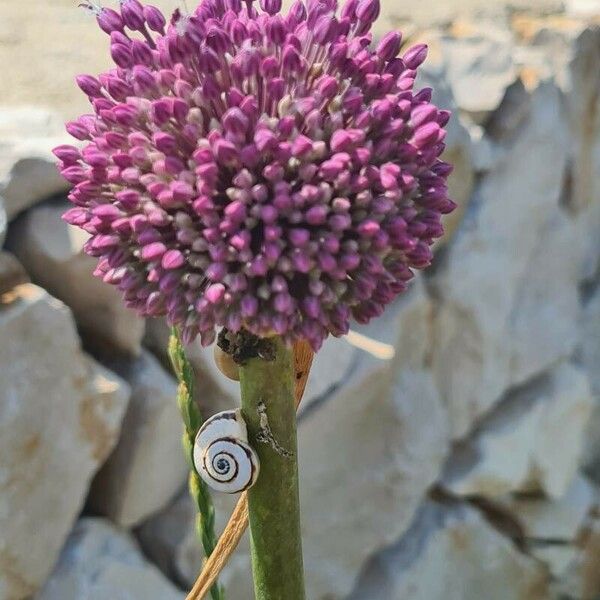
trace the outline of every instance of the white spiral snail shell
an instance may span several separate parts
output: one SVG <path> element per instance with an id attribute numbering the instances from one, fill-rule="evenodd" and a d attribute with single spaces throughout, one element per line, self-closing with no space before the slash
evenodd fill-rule
<path id="1" fill-rule="evenodd" d="M 202 478 L 209 486 L 217 491 L 227 493 L 237 493 L 248 489 L 255 483 L 259 473 L 260 465 L 259 459 L 256 453 L 248 443 L 247 427 L 240 410 L 236 409 L 221 412 L 214 415 L 203 424 L 196 436 L 193 453 L 194 462 L 196 469 Z"/>

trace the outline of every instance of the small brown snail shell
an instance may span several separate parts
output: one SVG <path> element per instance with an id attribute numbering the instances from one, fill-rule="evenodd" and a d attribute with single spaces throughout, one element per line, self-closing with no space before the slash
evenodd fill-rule
<path id="1" fill-rule="evenodd" d="M 232 380 L 236 381 L 240 381 L 239 366 L 236 364 L 231 355 L 225 352 L 217 345 L 214 346 L 214 357 L 215 363 L 219 370 L 227 377 Z"/>

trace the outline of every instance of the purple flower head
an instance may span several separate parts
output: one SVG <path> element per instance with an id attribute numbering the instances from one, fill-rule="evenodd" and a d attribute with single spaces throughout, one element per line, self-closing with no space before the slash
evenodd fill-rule
<path id="1" fill-rule="evenodd" d="M 198 336 L 204 345 L 213 342 L 217 327 L 245 328 L 260 337 L 278 333 L 290 342 L 303 337 L 317 350 L 328 334 L 345 335 L 351 318 L 365 324 L 405 289 L 414 271 L 430 264 L 432 242 L 442 235 L 441 217 L 453 210 L 446 183 L 452 167 L 440 160 L 449 114 L 431 104 L 431 90 L 412 91 L 417 69 L 426 57 L 427 46 L 416 46 L 399 56 L 402 37 L 394 32 L 373 45 L 369 31 L 380 10 L 379 0 L 347 0 L 338 13 L 335 0 L 296 0 L 288 14 L 281 15 L 281 0 L 203 0 L 191 15 L 177 11 L 167 20 L 158 9 L 136 0 L 120 0 L 119 11 L 88 3 L 103 30 L 110 36 L 110 52 L 117 67 L 97 77 L 80 76 L 77 83 L 90 100 L 94 111 L 66 125 L 70 134 L 88 144 L 82 149 L 64 145 L 55 150 L 64 177 L 74 185 L 69 197 L 74 206 L 63 218 L 91 234 L 84 250 L 99 260 L 94 274 L 120 289 L 127 305 L 145 316 L 166 315 L 170 324 L 180 326 L 187 342 Z"/>

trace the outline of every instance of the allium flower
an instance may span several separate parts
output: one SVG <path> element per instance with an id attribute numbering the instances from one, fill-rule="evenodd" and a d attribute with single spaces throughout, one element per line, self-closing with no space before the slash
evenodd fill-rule
<path id="1" fill-rule="evenodd" d="M 305 337 L 316 350 L 328 334 L 341 335 L 348 331 L 351 316 L 363 324 L 382 313 L 385 306 L 404 290 L 414 271 L 430 265 L 432 242 L 443 234 L 440 216 L 454 210 L 445 184 L 452 167 L 440 160 L 449 113 L 431 105 L 431 89 L 413 92 L 416 71 L 427 55 L 425 45 L 414 46 L 400 57 L 401 33 L 389 33 L 373 47 L 369 30 L 379 13 L 379 0 L 348 0 L 337 14 L 337 0 L 297 0 L 285 16 L 277 0 L 203 0 L 191 16 L 175 11 L 168 26 L 160 10 L 133 0 L 121 0 L 120 12 L 89 3 L 101 28 L 110 35 L 112 58 L 118 67 L 98 77 L 83 75 L 76 79 L 95 110 L 66 125 L 73 137 L 89 142 L 82 150 L 67 145 L 55 149 L 63 175 L 75 186 L 69 197 L 75 206 L 63 218 L 91 233 L 85 252 L 100 259 L 94 274 L 122 290 L 126 304 L 146 316 L 166 315 L 170 323 L 181 327 L 187 342 L 199 335 L 204 345 L 213 342 L 218 325 L 262 335 L 277 333 L 289 341 Z"/>

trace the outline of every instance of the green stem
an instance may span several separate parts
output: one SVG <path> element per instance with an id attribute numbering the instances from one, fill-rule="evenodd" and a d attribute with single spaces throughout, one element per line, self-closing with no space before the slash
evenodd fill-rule
<path id="1" fill-rule="evenodd" d="M 190 493 L 197 506 L 196 528 L 207 559 L 212 553 L 217 543 L 217 539 L 215 531 L 215 511 L 207 485 L 200 477 L 195 468 L 193 460 L 193 448 L 196 435 L 203 422 L 202 416 L 199 408 L 193 397 L 194 373 L 191 365 L 187 358 L 183 344 L 178 330 L 173 327 L 169 342 L 168 351 L 171 362 L 179 384 L 177 398 L 184 425 L 183 444 L 186 457 L 190 467 L 189 486 Z M 225 600 L 224 591 L 216 582 L 211 589 L 211 600 Z"/>
<path id="2" fill-rule="evenodd" d="M 252 561 L 256 600 L 305 600 L 299 508 L 297 450 L 293 357 L 292 351 L 285 346 L 279 338 L 273 338 L 274 360 L 253 358 L 240 368 L 240 378 L 243 414 L 247 424 L 250 444 L 257 452 L 261 461 L 260 474 L 256 484 L 248 492 Z"/>

